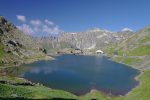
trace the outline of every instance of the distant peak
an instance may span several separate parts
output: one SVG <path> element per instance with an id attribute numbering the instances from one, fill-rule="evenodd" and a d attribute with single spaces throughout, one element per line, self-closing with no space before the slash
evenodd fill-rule
<path id="1" fill-rule="evenodd" d="M 113 33 L 110 31 L 105 29 L 95 28 L 91 30 L 88 31 L 93 32 L 108 32 Z"/>
<path id="2" fill-rule="evenodd" d="M 133 32 L 133 30 L 127 27 L 125 28 L 124 28 L 120 31 L 129 31 Z"/>

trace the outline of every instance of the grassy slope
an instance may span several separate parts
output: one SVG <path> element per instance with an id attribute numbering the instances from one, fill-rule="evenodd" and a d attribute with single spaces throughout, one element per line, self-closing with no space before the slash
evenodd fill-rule
<path id="1" fill-rule="evenodd" d="M 51 89 L 41 85 L 36 84 L 35 86 L 26 86 L 20 85 L 16 86 L 11 84 L 1 84 L 0 82 L 0 97 L 9 98 L 21 97 L 30 99 L 32 98 L 33 99 L 45 99 L 60 98 L 72 99 L 76 99 L 77 98 L 76 96 L 72 94 L 61 90 L 57 90 Z M 21 83 L 26 81 L 26 80 L 18 78 L 12 77 L 0 77 L 0 80 L 6 80 L 12 83 Z"/>
<path id="2" fill-rule="evenodd" d="M 139 56 L 150 55 L 150 45 L 141 45 L 136 48 L 130 51 L 128 55 L 133 56 Z"/>
<path id="3" fill-rule="evenodd" d="M 4 53 L 3 46 L 0 42 L 0 60 L 4 55 Z"/>
<path id="4" fill-rule="evenodd" d="M 117 45 L 108 46 L 105 50 L 108 54 L 112 59 L 112 60 L 122 63 L 127 64 L 131 66 L 134 66 L 136 68 L 144 69 L 145 67 L 149 67 L 150 65 L 150 36 L 150 27 L 148 27 L 138 32 L 132 36 L 128 39 Z M 118 55 L 119 56 L 114 56 L 114 53 Z"/>
<path id="5" fill-rule="evenodd" d="M 110 97 L 105 95 L 100 92 L 96 90 L 92 90 L 91 92 L 79 97 L 79 100 L 90 100 L 94 99 L 99 100 L 110 100 Z"/>
<path id="6" fill-rule="evenodd" d="M 3 48 L 3 46 L 0 42 L 0 66 L 3 65 L 1 61 L 1 60 L 4 56 L 4 53 L 5 55 Z"/>

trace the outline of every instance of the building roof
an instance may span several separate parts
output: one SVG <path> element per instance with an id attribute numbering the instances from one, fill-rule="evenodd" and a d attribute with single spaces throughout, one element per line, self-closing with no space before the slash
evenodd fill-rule
<path id="1" fill-rule="evenodd" d="M 95 52 L 99 52 L 103 53 L 103 51 L 102 50 L 98 50 Z"/>

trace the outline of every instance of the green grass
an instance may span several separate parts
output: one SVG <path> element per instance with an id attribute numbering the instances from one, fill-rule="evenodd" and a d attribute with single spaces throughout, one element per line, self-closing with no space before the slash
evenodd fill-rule
<path id="1" fill-rule="evenodd" d="M 110 97 L 106 95 L 105 95 L 100 92 L 96 90 L 92 90 L 92 92 L 88 93 L 85 95 L 79 97 L 79 100 L 93 100 L 91 99 L 95 100 L 93 99 L 100 100 L 110 100 Z"/>
<path id="2" fill-rule="evenodd" d="M 146 36 L 139 41 L 142 43 L 144 43 L 150 41 L 150 36 Z"/>
<path id="3" fill-rule="evenodd" d="M 148 32 L 150 32 L 150 26 L 146 27 L 143 31 Z"/>
<path id="4" fill-rule="evenodd" d="M 0 97 L 9 98 L 18 97 L 30 99 L 45 99 L 60 98 L 73 99 L 77 98 L 76 96 L 70 93 L 64 91 L 51 89 L 48 88 L 43 86 L 37 86 L 39 85 L 33 86 L 17 86 L 5 84 L 1 84 L 0 82 Z"/>
<path id="5" fill-rule="evenodd" d="M 4 56 L 4 48 L 2 44 L 0 42 L 0 65 L 1 67 L 3 65 L 2 61 L 1 61 Z"/>
<path id="6" fill-rule="evenodd" d="M 121 61 L 124 63 L 130 65 L 137 63 L 143 62 L 142 61 L 142 59 L 136 58 L 126 58 Z"/>
<path id="7" fill-rule="evenodd" d="M 0 60 L 4 55 L 4 51 L 3 46 L 0 42 Z"/>
<path id="8" fill-rule="evenodd" d="M 136 48 L 129 52 L 129 55 L 132 56 L 139 56 L 150 55 L 150 45 L 143 45 L 141 46 L 140 46 Z"/>
<path id="9" fill-rule="evenodd" d="M 31 99 L 46 99 L 59 98 L 74 99 L 78 97 L 74 95 L 68 92 L 67 92 L 60 90 L 56 90 L 48 88 L 42 85 L 35 84 L 34 86 L 29 86 L 19 85 L 15 86 L 17 85 L 8 84 L 4 84 L 0 83 L 0 97 L 7 98 L 13 98 L 17 97 Z M 7 76 L 0 76 L 0 80 L 4 80 L 10 83 L 23 83 L 28 81 L 22 78 L 13 77 Z"/>
<path id="10" fill-rule="evenodd" d="M 121 62 L 122 60 L 122 56 L 117 56 L 119 57 L 113 57 L 110 59 L 117 62 Z"/>
<path id="11" fill-rule="evenodd" d="M 4 80 L 8 81 L 12 83 L 21 83 L 26 82 L 26 80 L 22 78 L 13 77 L 5 76 L 0 76 L 0 80 Z"/>

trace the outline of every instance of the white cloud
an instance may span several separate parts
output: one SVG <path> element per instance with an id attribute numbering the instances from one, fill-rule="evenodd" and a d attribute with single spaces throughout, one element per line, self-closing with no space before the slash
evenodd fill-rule
<path id="1" fill-rule="evenodd" d="M 33 26 L 37 27 L 42 25 L 42 22 L 39 20 L 31 20 L 30 22 Z"/>
<path id="2" fill-rule="evenodd" d="M 42 31 L 43 32 L 50 33 L 48 34 L 52 33 L 52 28 L 51 28 L 46 25 L 44 25 Z"/>
<path id="3" fill-rule="evenodd" d="M 17 26 L 18 28 L 19 29 L 23 31 L 24 33 L 29 34 L 33 34 L 34 32 L 34 31 L 30 26 L 26 24 L 22 24 L 21 26 Z"/>
<path id="4" fill-rule="evenodd" d="M 24 24 L 17 26 L 18 28 L 24 32 L 24 33 L 34 35 L 32 34 L 37 35 L 43 33 L 43 35 L 48 34 L 57 34 L 63 31 L 61 30 L 60 30 L 59 26 L 54 24 L 55 23 L 51 21 L 47 19 L 46 19 L 43 21 L 42 21 L 38 19 L 34 20 L 36 19 L 33 19 L 28 22 L 28 20 L 27 22 L 25 17 L 25 15 L 23 19 L 22 17 L 17 17 L 19 21 L 20 20 L 25 22 L 26 21 L 26 23 L 30 23 L 28 24 Z M 22 20 L 20 19 L 22 18 Z"/>
<path id="5" fill-rule="evenodd" d="M 41 29 L 37 27 L 35 27 L 32 29 L 36 32 L 41 32 Z"/>
<path id="6" fill-rule="evenodd" d="M 120 31 L 134 31 L 132 29 L 125 27 L 127 28 L 124 28 Z"/>
<path id="7" fill-rule="evenodd" d="M 58 26 L 55 26 L 53 29 L 54 34 L 55 33 L 57 33 L 61 32 L 61 31 Z"/>
<path id="8" fill-rule="evenodd" d="M 26 17 L 22 15 L 16 15 L 17 19 L 23 22 L 26 22 Z"/>
<path id="9" fill-rule="evenodd" d="M 45 23 L 48 25 L 54 25 L 54 23 L 53 22 L 46 19 L 45 18 Z"/>
<path id="10" fill-rule="evenodd" d="M 51 34 L 57 34 L 61 32 L 62 32 L 59 28 L 58 26 L 52 27 L 50 27 L 46 25 L 44 25 L 43 28 L 43 32 L 45 32 Z"/>

